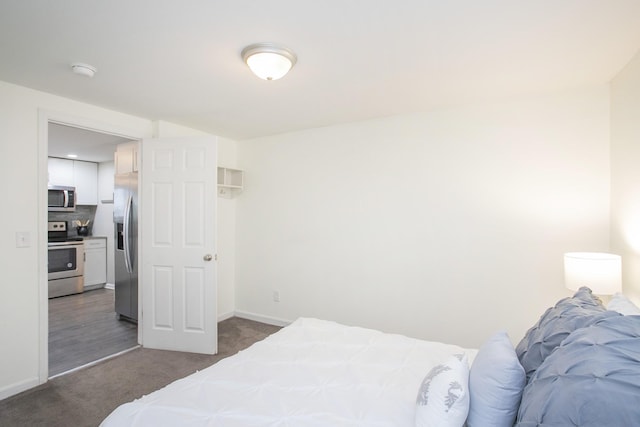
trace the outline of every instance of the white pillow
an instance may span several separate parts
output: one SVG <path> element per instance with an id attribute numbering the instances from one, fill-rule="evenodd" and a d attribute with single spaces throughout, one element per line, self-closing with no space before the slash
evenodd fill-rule
<path id="1" fill-rule="evenodd" d="M 470 392 L 470 406 L 467 427 L 512 427 L 515 421 L 526 380 L 525 372 L 518 359 L 513 346 L 506 332 L 502 331 L 497 333 L 487 340 L 480 348 L 474 360 L 470 370 L 469 384 Z"/>
<path id="2" fill-rule="evenodd" d="M 465 353 L 451 356 L 446 362 L 431 369 L 422 382 L 417 397 L 415 423 L 416 427 L 439 427 L 452 426 L 459 427 L 463 426 L 467 417 L 469 408 L 469 391 L 468 387 L 469 369 L 467 357 Z"/>
<path id="3" fill-rule="evenodd" d="M 624 315 L 640 315 L 640 308 L 636 305 L 624 295 L 620 293 L 615 293 L 607 305 L 607 309 L 609 310 L 618 312 Z"/>

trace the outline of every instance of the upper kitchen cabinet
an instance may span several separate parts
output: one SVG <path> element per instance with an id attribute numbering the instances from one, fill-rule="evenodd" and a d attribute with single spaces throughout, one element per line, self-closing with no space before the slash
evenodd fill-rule
<path id="1" fill-rule="evenodd" d="M 70 186 L 76 188 L 76 205 L 97 205 L 98 201 L 98 184 L 97 163 L 56 158 L 49 157 L 48 160 L 48 171 L 49 177 L 48 184 L 53 185 Z"/>
<path id="2" fill-rule="evenodd" d="M 81 161 L 74 161 L 74 178 L 76 190 L 77 204 L 80 205 L 98 205 L 98 172 L 97 163 Z"/>
<path id="3" fill-rule="evenodd" d="M 73 160 L 48 157 L 48 182 L 50 185 L 67 186 L 74 186 L 74 175 Z"/>
<path id="4" fill-rule="evenodd" d="M 139 148 L 139 141 L 132 141 L 134 142 L 123 143 L 118 145 L 115 154 L 115 174 L 119 174 L 133 172 L 138 172 L 139 166 L 138 154 Z"/>

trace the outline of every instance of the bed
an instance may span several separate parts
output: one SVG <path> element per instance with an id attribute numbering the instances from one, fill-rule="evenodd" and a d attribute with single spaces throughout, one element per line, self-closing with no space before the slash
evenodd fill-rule
<path id="1" fill-rule="evenodd" d="M 121 406 L 103 422 L 102 427 L 125 426 L 351 426 L 406 426 L 414 423 L 416 395 L 422 380 L 431 369 L 454 354 L 465 354 L 471 361 L 476 351 L 446 344 L 423 341 L 402 336 L 310 318 L 301 318 L 274 334 L 239 353 L 138 400 Z"/>
<path id="2" fill-rule="evenodd" d="M 563 299 L 545 312 L 515 348 L 505 332 L 497 332 L 476 350 L 438 342 L 430 342 L 317 319 L 302 318 L 245 350 L 137 400 L 121 405 L 102 422 L 101 427 L 218 426 L 240 427 L 393 426 L 521 426 L 627 426 L 640 424 L 640 316 L 606 309 L 588 288 L 583 288 L 572 297 Z"/>

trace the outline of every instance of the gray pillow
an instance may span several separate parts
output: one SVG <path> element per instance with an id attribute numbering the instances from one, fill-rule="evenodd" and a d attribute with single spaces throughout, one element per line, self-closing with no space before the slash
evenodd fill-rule
<path id="1" fill-rule="evenodd" d="M 637 426 L 640 422 L 640 316 L 624 316 L 616 313 L 616 316 L 597 321 L 592 326 L 575 331 L 542 363 L 525 388 L 516 423 L 517 427 L 546 426 L 575 426 L 588 427 Z"/>
<path id="2" fill-rule="evenodd" d="M 607 316 L 607 311 L 598 297 L 594 296 L 589 288 L 583 286 L 571 297 L 562 299 L 553 307 L 548 309 L 534 326 L 528 330 L 516 348 L 516 353 L 525 372 L 527 382 L 546 357 L 550 355 L 570 333 L 577 329 L 591 325 L 602 316 Z"/>

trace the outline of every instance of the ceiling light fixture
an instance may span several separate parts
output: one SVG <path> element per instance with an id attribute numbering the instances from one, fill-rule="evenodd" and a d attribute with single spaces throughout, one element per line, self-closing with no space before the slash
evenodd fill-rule
<path id="1" fill-rule="evenodd" d="M 88 64 L 82 63 L 74 63 L 72 64 L 71 65 L 72 71 L 76 74 L 85 76 L 90 78 L 93 77 L 97 70 L 96 68 Z"/>
<path id="2" fill-rule="evenodd" d="M 279 46 L 272 43 L 258 43 L 247 46 L 243 49 L 241 55 L 243 60 L 249 67 L 255 75 L 264 80 L 276 80 L 282 78 L 294 66 L 297 61 L 297 57 L 293 51 L 285 47 Z"/>

